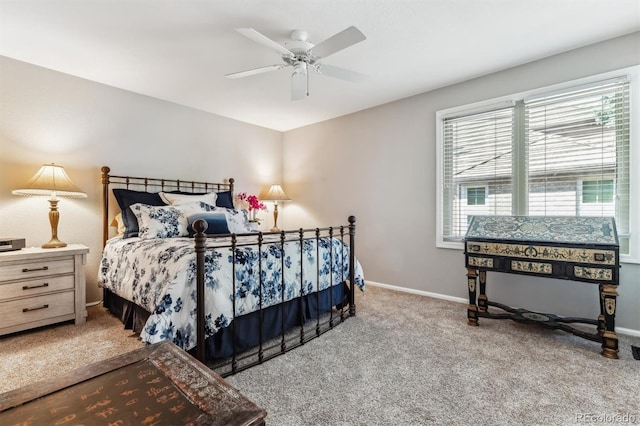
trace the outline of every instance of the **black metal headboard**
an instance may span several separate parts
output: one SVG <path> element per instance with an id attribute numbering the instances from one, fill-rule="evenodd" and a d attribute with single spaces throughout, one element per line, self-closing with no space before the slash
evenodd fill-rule
<path id="1" fill-rule="evenodd" d="M 109 188 L 112 187 L 154 192 L 159 191 L 169 191 L 178 190 L 188 192 L 212 192 L 231 191 L 233 196 L 234 184 L 234 178 L 229 178 L 227 182 L 202 182 L 174 179 L 154 178 L 123 176 L 111 175 L 109 167 L 103 166 L 101 169 L 102 174 L 103 196 L 103 247 L 109 237 Z"/>

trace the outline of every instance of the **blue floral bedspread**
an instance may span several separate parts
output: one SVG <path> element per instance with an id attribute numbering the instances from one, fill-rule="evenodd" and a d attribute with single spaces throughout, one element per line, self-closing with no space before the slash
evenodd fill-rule
<path id="1" fill-rule="evenodd" d="M 303 239 L 302 252 L 299 241 L 285 242 L 283 251 L 279 235 L 266 235 L 260 253 L 257 245 L 245 245 L 256 241 L 256 236 L 238 237 L 234 260 L 230 246 L 230 237 L 209 239 L 205 259 L 206 338 L 229 325 L 233 318 L 233 300 L 235 296 L 236 316 L 259 310 L 261 298 L 263 308 L 281 302 L 284 287 L 285 301 L 316 291 L 319 280 L 320 290 L 339 284 L 349 278 L 349 247 L 338 238 Z M 187 351 L 196 346 L 196 261 L 193 238 L 146 239 L 132 238 L 126 239 L 114 238 L 105 245 L 98 277 L 101 285 L 123 298 L 136 303 L 151 313 L 140 336 L 143 341 L 153 343 L 169 339 Z M 360 263 L 355 261 L 356 286 L 364 290 L 364 277 Z M 235 272 L 236 283 L 234 291 L 232 277 Z M 262 299 L 260 295 L 260 275 L 262 279 Z M 316 259 L 319 255 L 320 261 L 317 266 Z"/>

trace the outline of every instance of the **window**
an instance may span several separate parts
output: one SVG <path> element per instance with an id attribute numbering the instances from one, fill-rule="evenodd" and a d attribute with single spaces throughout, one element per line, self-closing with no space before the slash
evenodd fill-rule
<path id="1" fill-rule="evenodd" d="M 467 189 L 467 194 L 466 198 L 468 206 L 475 205 L 485 205 L 485 187 L 471 187 Z"/>
<path id="2" fill-rule="evenodd" d="M 596 204 L 613 203 L 614 199 L 614 189 L 613 178 L 608 180 L 594 180 L 582 182 L 582 204 Z"/>
<path id="3" fill-rule="evenodd" d="M 471 111 L 464 107 L 438 113 L 439 125 L 439 216 L 438 221 L 439 247 L 458 247 L 466 232 L 469 217 L 473 215 L 518 215 L 615 216 L 622 254 L 630 254 L 631 228 L 635 226 L 630 215 L 631 162 L 630 83 L 628 77 L 615 77 L 551 91 L 521 94 L 495 105 L 486 104 Z"/>
<path id="4" fill-rule="evenodd" d="M 512 137 L 513 107 L 507 107 L 481 113 L 447 119 L 444 124 L 444 164 L 443 168 L 444 178 L 444 234 L 449 238 L 456 238 L 460 240 L 466 231 L 469 216 L 481 214 L 490 215 L 496 214 L 507 215 L 511 213 L 512 182 Z M 488 195 L 483 194 L 482 209 L 472 208 L 479 205 L 468 201 L 469 190 L 481 185 L 488 190 Z"/>

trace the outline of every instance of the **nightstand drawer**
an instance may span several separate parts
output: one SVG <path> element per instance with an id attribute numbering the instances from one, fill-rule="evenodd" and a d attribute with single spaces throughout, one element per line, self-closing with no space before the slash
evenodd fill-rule
<path id="1" fill-rule="evenodd" d="M 0 336 L 74 319 L 76 325 L 83 324 L 86 319 L 85 267 L 88 248 L 79 244 L 70 244 L 65 247 L 53 249 L 48 249 L 32 247 L 14 251 L 0 252 Z"/>
<path id="2" fill-rule="evenodd" d="M 0 303 L 0 333 L 3 328 L 10 328 L 17 325 L 29 323 L 65 315 L 70 315 L 73 319 L 74 311 L 74 291 L 66 291 L 68 292 L 57 293 L 38 296 L 26 299 L 19 299 L 12 301 Z"/>
<path id="3" fill-rule="evenodd" d="M 30 297 L 45 293 L 53 292 L 63 290 L 70 290 L 74 288 L 74 275 L 65 275 L 67 276 L 46 277 L 30 280 L 20 281 L 7 284 L 0 284 L 0 301 L 22 297 Z"/>
<path id="4" fill-rule="evenodd" d="M 74 273 L 74 259 L 70 256 L 69 258 L 50 260 L 43 260 L 32 262 L 23 262 L 5 265 L 0 265 L 0 281 L 9 281 L 19 279 L 25 279 L 56 275 Z"/>

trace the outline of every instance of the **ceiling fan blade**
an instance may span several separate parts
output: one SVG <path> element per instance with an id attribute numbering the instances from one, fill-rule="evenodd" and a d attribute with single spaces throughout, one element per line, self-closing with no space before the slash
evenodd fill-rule
<path id="1" fill-rule="evenodd" d="M 303 73 L 293 72 L 291 79 L 291 100 L 300 100 L 305 98 L 308 94 L 308 84 L 307 73 Z"/>
<path id="2" fill-rule="evenodd" d="M 331 65 L 323 64 L 318 64 L 314 67 L 318 73 L 332 77 L 352 82 L 359 82 L 364 80 L 366 76 L 363 74 L 343 68 Z"/>
<path id="3" fill-rule="evenodd" d="M 271 65 L 254 69 L 253 69 L 227 74 L 224 76 L 232 79 L 245 77 L 254 75 L 264 73 L 269 71 L 282 69 L 288 66 L 283 64 L 277 64 L 275 65 Z"/>
<path id="4" fill-rule="evenodd" d="M 363 33 L 354 26 L 348 28 L 321 42 L 312 48 L 311 51 L 313 55 L 319 58 L 324 58 L 337 52 L 353 45 L 366 39 Z"/>
<path id="5" fill-rule="evenodd" d="M 248 38 L 273 50 L 274 50 L 283 55 L 291 56 L 295 55 L 293 53 L 278 43 L 265 36 L 257 31 L 251 28 L 237 28 L 236 31 Z"/>

